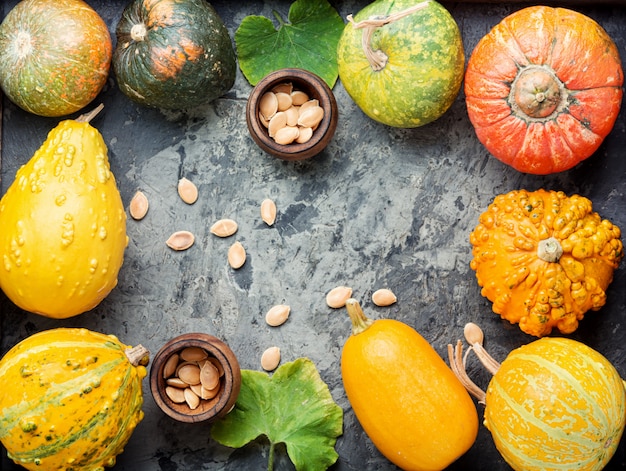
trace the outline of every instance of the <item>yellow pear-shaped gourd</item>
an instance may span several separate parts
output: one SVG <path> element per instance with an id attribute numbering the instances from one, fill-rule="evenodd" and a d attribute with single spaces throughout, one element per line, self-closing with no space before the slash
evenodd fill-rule
<path id="1" fill-rule="evenodd" d="M 50 132 L 46 140 L 29 161 L 17 171 L 15 180 L 0 201 L 0 286 L 6 295 L 19 307 L 27 311 L 53 318 L 66 318 L 83 313 L 97 306 L 117 284 L 117 278 L 127 243 L 125 210 L 108 159 L 106 146 L 100 132 L 90 125 L 91 116 L 62 121 Z"/>

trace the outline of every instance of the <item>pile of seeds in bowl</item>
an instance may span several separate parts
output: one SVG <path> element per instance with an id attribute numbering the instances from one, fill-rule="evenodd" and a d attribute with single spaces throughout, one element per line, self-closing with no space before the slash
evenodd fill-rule
<path id="1" fill-rule="evenodd" d="M 272 90 L 265 93 L 259 101 L 259 118 L 261 122 L 268 130 L 269 136 L 273 138 L 276 143 L 286 145 L 293 143 L 307 143 L 324 116 L 324 111 L 317 99 L 312 99 L 303 91 L 294 89 L 292 83 L 287 82 L 276 85 Z"/>
<path id="2" fill-rule="evenodd" d="M 187 347 L 177 353 L 172 354 L 165 363 L 163 370 L 163 376 L 167 385 L 165 391 L 168 397 L 175 403 L 187 403 L 190 409 L 196 409 L 200 404 L 202 400 L 210 400 L 216 397 L 221 387 L 221 379 L 224 374 L 223 367 L 217 359 L 200 347 Z"/>

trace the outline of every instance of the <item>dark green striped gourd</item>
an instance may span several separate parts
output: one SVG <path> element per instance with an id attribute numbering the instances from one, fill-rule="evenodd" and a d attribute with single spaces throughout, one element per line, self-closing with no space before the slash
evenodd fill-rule
<path id="1" fill-rule="evenodd" d="M 458 95 L 464 75 L 464 52 L 461 34 L 457 24 L 448 11 L 436 1 L 417 2 L 413 0 L 377 0 L 354 15 L 354 21 L 347 24 L 338 44 L 338 66 L 339 76 L 347 92 L 364 113 L 373 119 L 387 125 L 402 128 L 414 128 L 436 120 L 448 110 Z M 354 24 L 374 17 L 388 19 L 388 23 L 376 28 L 369 41 L 375 59 L 369 60 L 363 46 L 363 37 L 367 28 L 355 28 Z M 380 58 L 384 63 L 386 55 L 386 63 L 372 66 Z"/>
<path id="2" fill-rule="evenodd" d="M 3 386 L 0 392 L 0 440 L 13 461 L 29 470 L 99 470 L 115 464 L 116 456 L 122 452 L 136 426 L 143 418 L 141 381 L 146 375 L 147 351 L 141 346 L 132 348 L 123 344 L 114 336 L 76 328 L 58 328 L 34 334 L 14 346 L 0 361 L 0 381 Z"/>

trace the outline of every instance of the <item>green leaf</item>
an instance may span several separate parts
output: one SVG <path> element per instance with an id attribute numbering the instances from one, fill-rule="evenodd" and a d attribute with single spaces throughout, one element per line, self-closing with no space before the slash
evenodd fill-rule
<path id="1" fill-rule="evenodd" d="M 317 470 L 324 470 L 336 462 L 338 456 L 334 448 L 337 437 L 342 434 L 343 424 L 343 411 L 333 400 L 327 385 L 322 380 L 313 362 L 304 357 L 278 367 L 271 377 L 267 374 L 259 371 L 241 370 L 242 380 L 240 393 L 234 408 L 228 415 L 213 424 L 211 430 L 212 438 L 223 445 L 235 448 L 241 447 L 263 435 L 270 441 L 270 461 L 267 469 L 272 469 L 273 451 L 277 443 L 285 443 L 288 455 L 298 471 Z"/>
<path id="2" fill-rule="evenodd" d="M 278 29 L 274 27 L 274 23 L 266 17 L 253 15 L 244 18 L 235 33 L 235 40 L 239 65 L 246 79 L 254 86 L 269 73 L 284 68 L 298 68 L 305 69 L 318 75 L 332 88 L 338 78 L 337 53 L 337 45 L 345 25 L 338 13 L 326 0 L 296 0 L 290 7 L 286 23 L 274 9 L 274 14 L 279 23 Z"/>

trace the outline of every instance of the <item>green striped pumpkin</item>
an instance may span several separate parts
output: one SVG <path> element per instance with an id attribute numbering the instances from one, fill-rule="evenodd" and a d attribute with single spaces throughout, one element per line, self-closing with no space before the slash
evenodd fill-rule
<path id="1" fill-rule="evenodd" d="M 146 375 L 147 350 L 140 346 L 133 349 L 123 344 L 114 336 L 76 328 L 58 328 L 37 333 L 23 340 L 6 353 L 0 362 L 0 381 L 3 386 L 0 392 L 0 440 L 13 461 L 29 470 L 99 470 L 115 464 L 116 456 L 121 453 L 136 426 L 143 419 L 141 381 Z"/>
<path id="2" fill-rule="evenodd" d="M 434 0 L 423 2 L 424 7 L 376 29 L 370 40 L 371 49 L 387 56 L 387 63 L 379 70 L 374 69 L 363 48 L 364 28 L 354 28 L 352 21 L 346 25 L 339 41 L 337 55 L 339 77 L 349 95 L 365 114 L 377 121 L 390 126 L 402 128 L 414 128 L 436 120 L 446 112 L 458 96 L 464 73 L 464 52 L 462 39 L 457 23 L 446 9 Z M 354 16 L 354 24 L 373 17 L 389 17 L 404 12 L 421 3 L 414 0 L 378 0 L 365 7 Z"/>
<path id="3" fill-rule="evenodd" d="M 497 449 L 513 469 L 526 471 L 543 470 L 601 470 L 610 460 L 618 446 L 624 428 L 626 395 L 624 384 L 617 371 L 605 357 L 588 346 L 571 339 L 545 337 L 511 352 L 492 379 L 487 389 L 484 425 L 491 431 Z"/>

